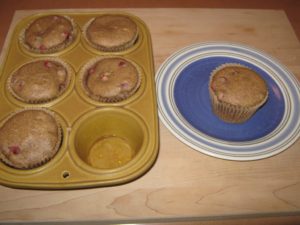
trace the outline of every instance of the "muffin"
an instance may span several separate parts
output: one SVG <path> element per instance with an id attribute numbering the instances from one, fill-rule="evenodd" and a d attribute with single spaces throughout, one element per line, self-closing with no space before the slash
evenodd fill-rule
<path id="1" fill-rule="evenodd" d="M 242 123 L 246 121 L 267 101 L 268 95 L 268 89 L 266 83 L 261 76 L 251 69 L 239 64 L 224 64 L 213 71 L 210 78 L 209 90 L 213 112 L 221 119 L 226 122 L 235 123 Z"/>
<path id="2" fill-rule="evenodd" d="M 104 51 L 121 51 L 129 48 L 134 44 L 138 37 L 138 31 L 136 23 L 133 20 L 126 16 L 120 15 L 102 15 L 95 18 L 88 23 L 84 29 L 84 35 L 89 44 L 93 47 L 99 50 Z"/>
<path id="3" fill-rule="evenodd" d="M 93 60 L 84 67 L 82 71 L 82 80 L 81 82 L 86 93 L 89 97 L 97 101 L 104 102 L 118 102 L 127 98 L 134 94 L 140 86 L 140 73 L 138 67 L 132 62 L 124 58 L 120 57 L 105 57 L 99 59 Z"/>
<path id="4" fill-rule="evenodd" d="M 40 53 L 52 53 L 57 52 L 65 48 L 71 44 L 75 39 L 77 32 L 73 23 L 71 19 L 65 16 L 55 15 L 51 15 L 47 16 L 44 16 L 37 19 L 32 22 L 24 31 L 21 35 L 21 41 L 27 49 L 33 52 Z"/>
<path id="5" fill-rule="evenodd" d="M 26 103 L 42 103 L 47 102 L 56 98 L 65 92 L 70 82 L 70 70 L 69 66 L 60 60 L 48 58 L 41 60 L 41 59 L 34 61 L 28 63 L 22 66 L 18 69 L 9 77 L 7 86 L 9 90 L 15 98 L 22 101 Z"/>
<path id="6" fill-rule="evenodd" d="M 45 110 L 39 109 L 29 109 L 27 110 L 20 111 L 10 116 L 4 123 L 0 129 L 0 159 L 6 164 L 14 168 L 21 169 L 31 169 L 42 165 L 51 159 L 58 151 L 62 140 L 61 133 L 61 129 L 53 114 Z"/>

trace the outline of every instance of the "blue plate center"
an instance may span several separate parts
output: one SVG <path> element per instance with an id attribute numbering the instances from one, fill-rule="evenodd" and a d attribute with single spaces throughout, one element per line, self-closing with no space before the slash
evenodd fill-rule
<path id="1" fill-rule="evenodd" d="M 177 77 L 174 88 L 174 97 L 175 103 L 182 117 L 193 127 L 197 130 L 211 137 L 227 141 L 251 141 L 265 136 L 273 131 L 279 124 L 283 118 L 285 106 L 283 96 L 280 89 L 273 79 L 268 74 L 258 67 L 245 61 L 229 57 L 207 57 L 209 58 L 200 59 L 186 66 Z M 212 111 L 209 95 L 208 88 L 210 73 L 217 67 L 225 63 L 238 63 L 247 66 L 255 71 L 264 78 L 268 85 L 269 96 L 267 101 L 247 122 L 240 124 L 226 123 L 219 119 Z"/>

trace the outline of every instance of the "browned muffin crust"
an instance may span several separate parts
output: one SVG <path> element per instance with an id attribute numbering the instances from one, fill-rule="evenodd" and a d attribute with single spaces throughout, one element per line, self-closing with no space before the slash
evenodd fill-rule
<path id="1" fill-rule="evenodd" d="M 118 101 L 127 98 L 137 90 L 139 83 L 139 77 L 140 75 L 136 67 L 132 63 L 127 60 L 123 58 L 117 57 L 113 57 L 111 58 L 105 58 L 101 59 L 94 64 L 85 72 L 84 79 L 84 85 L 89 94 L 93 99 L 103 101 Z"/>
<path id="2" fill-rule="evenodd" d="M 245 67 L 237 66 L 226 66 L 215 73 L 212 78 L 211 83 L 211 88 L 217 97 L 219 101 L 228 103 L 237 106 L 249 107 L 254 106 L 261 103 L 266 97 L 268 92 L 266 83 L 257 73 L 250 69 Z"/>
<path id="3" fill-rule="evenodd" d="M 268 89 L 266 83 L 259 74 L 249 68 L 246 67 L 239 64 L 224 64 L 213 71 L 210 78 L 209 89 L 210 96 L 213 112 L 221 119 L 226 122 L 235 123 L 242 123 L 246 121 L 267 101 L 268 95 Z"/>
<path id="4" fill-rule="evenodd" d="M 15 97 L 23 101 L 31 103 L 36 103 L 45 102 L 53 99 L 57 97 L 63 93 L 66 89 L 68 85 L 69 81 L 69 77 L 68 70 L 60 62 L 48 59 L 46 60 L 39 60 L 32 62 L 26 64 L 19 68 L 11 77 L 9 81 L 9 87 L 12 91 Z"/>
<path id="5" fill-rule="evenodd" d="M 22 169 L 27 169 L 39 166 L 52 158 L 58 150 L 61 140 L 60 128 L 53 116 L 43 110 L 25 110 L 15 114 L 6 121 L 0 129 L 0 159 L 7 164 L 15 168 Z"/>
<path id="6" fill-rule="evenodd" d="M 72 22 L 64 16 L 56 15 L 50 15 L 48 16 L 44 16 L 39 18 L 32 22 L 26 30 L 25 29 L 24 40 L 25 44 L 28 45 L 29 49 L 42 53 L 54 52 L 60 50 L 64 48 L 74 40 L 75 32 Z"/>
<path id="7" fill-rule="evenodd" d="M 101 50 L 106 51 L 117 51 L 126 49 L 133 45 L 137 38 L 138 34 L 137 27 L 136 23 L 126 16 L 120 15 L 103 15 L 95 18 L 89 25 L 86 29 L 86 37 L 91 44 L 95 47 Z"/>

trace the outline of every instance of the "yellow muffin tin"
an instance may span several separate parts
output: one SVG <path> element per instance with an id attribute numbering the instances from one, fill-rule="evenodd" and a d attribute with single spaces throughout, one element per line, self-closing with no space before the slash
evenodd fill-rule
<path id="1" fill-rule="evenodd" d="M 158 122 L 156 102 L 152 48 L 150 34 L 144 22 L 136 16 L 122 12 L 106 12 L 80 13 L 68 13 L 62 14 L 71 18 L 77 27 L 78 34 L 74 42 L 64 50 L 56 53 L 46 54 L 39 54 L 30 52 L 20 44 L 19 38 L 20 34 L 33 20 L 46 15 L 63 15 L 59 13 L 45 13 L 35 14 L 24 19 L 17 24 L 14 30 L 2 64 L 0 70 L 0 127 L 8 116 L 17 111 L 28 108 L 47 108 L 55 114 L 62 127 L 63 137 L 61 148 L 52 160 L 41 166 L 33 169 L 23 170 L 12 168 L 0 161 L 0 184 L 20 188 L 45 189 L 66 189 L 107 186 L 125 183 L 134 180 L 146 172 L 154 163 L 158 153 Z M 103 103 L 92 100 L 85 95 L 80 83 L 78 74 L 84 65 L 94 58 L 103 56 L 118 56 L 130 60 L 139 66 L 141 71 L 141 86 L 134 95 L 123 101 L 115 103 Z M 58 98 L 50 102 L 39 104 L 30 104 L 24 103 L 15 98 L 7 89 L 6 84 L 11 73 L 24 64 L 37 59 L 51 57 L 60 58 L 72 68 L 71 82 L 66 92 Z M 88 45 L 82 34 L 83 27 L 91 19 L 102 14 L 112 14 L 125 15 L 131 18 L 138 25 L 139 38 L 133 46 L 126 50 L 118 52 L 103 52 L 96 50 Z"/>

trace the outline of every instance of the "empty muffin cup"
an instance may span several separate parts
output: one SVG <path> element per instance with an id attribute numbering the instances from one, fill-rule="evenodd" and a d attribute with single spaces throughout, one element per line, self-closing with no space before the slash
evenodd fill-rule
<path id="1" fill-rule="evenodd" d="M 148 137 L 145 124 L 138 116 L 125 109 L 115 108 L 106 108 L 104 109 L 98 109 L 86 114 L 77 121 L 72 131 L 70 140 L 73 151 L 72 153 L 75 158 L 75 161 L 81 162 L 80 165 L 88 169 L 99 169 L 106 170 L 120 168 L 134 163 L 134 161 L 138 160 L 138 155 L 145 151 L 145 147 Z"/>

